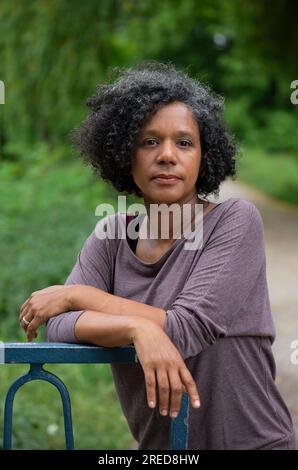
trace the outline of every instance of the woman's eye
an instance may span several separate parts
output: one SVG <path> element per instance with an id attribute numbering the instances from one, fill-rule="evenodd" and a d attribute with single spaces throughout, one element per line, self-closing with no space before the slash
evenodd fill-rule
<path id="1" fill-rule="evenodd" d="M 182 145 L 185 147 L 186 146 L 190 146 L 191 144 L 191 143 L 185 140 L 181 140 L 180 143 L 188 144 L 186 145 Z"/>
<path id="2" fill-rule="evenodd" d="M 149 145 L 151 146 L 156 143 L 158 142 L 154 139 L 146 139 L 144 142 L 145 145 Z M 191 143 L 189 141 L 185 140 L 180 140 L 179 143 L 184 145 L 181 145 L 184 147 L 191 146 Z"/>

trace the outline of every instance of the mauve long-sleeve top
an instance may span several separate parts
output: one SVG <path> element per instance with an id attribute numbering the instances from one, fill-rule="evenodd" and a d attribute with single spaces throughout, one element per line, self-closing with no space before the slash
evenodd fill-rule
<path id="1" fill-rule="evenodd" d="M 135 253 L 133 240 L 127 236 L 112 239 L 108 237 L 99 239 L 95 228 L 86 240 L 65 283 L 90 285 L 116 295 L 164 309 L 166 313 L 165 331 L 182 356 L 197 385 L 201 400 L 201 408 L 189 408 L 188 433 L 188 448 L 192 450 L 219 449 L 295 449 L 295 438 L 292 419 L 275 383 L 276 369 L 271 346 L 276 336 L 271 312 L 266 275 L 266 264 L 263 220 L 254 203 L 241 198 L 230 198 L 216 206 L 204 216 L 202 242 L 197 249 L 184 249 L 186 237 L 177 238 L 159 260 L 153 263 L 144 263 Z M 148 407 L 143 369 L 138 362 L 127 364 L 111 364 L 112 374 L 122 410 L 133 436 L 139 442 L 139 449 L 170 449 L 170 416 L 160 416 L 158 403 L 154 410 Z M 77 343 L 73 327 L 84 310 L 63 313 L 51 318 L 46 324 L 46 341 Z M 106 217 L 107 228 L 111 222 L 118 227 L 127 221 L 126 214 L 117 213 Z"/>

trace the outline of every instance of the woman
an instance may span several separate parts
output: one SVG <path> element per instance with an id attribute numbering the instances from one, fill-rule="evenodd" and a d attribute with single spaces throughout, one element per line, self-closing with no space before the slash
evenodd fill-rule
<path id="1" fill-rule="evenodd" d="M 118 80 L 100 87 L 87 104 L 92 110 L 83 123 L 73 132 L 73 141 L 87 162 L 119 191 L 143 197 L 146 213 L 134 217 L 119 213 L 105 217 L 105 229 L 116 227 L 118 235 L 126 221 L 127 229 L 125 238 L 99 238 L 95 228 L 86 241 L 64 286 L 55 286 L 33 293 L 21 307 L 20 320 L 30 342 L 40 324 L 47 321 L 46 341 L 81 342 L 110 347 L 134 344 L 139 360 L 138 364 L 111 364 L 112 373 L 123 412 L 140 449 L 169 449 L 170 421 L 179 411 L 183 390 L 189 394 L 191 406 L 189 416 L 188 449 L 295 449 L 295 439 L 291 416 L 275 385 L 275 364 L 271 348 L 275 335 L 267 288 L 263 222 L 259 212 L 251 202 L 237 197 L 215 205 L 204 198 L 210 193 L 218 194 L 220 184 L 226 177 L 235 175 L 236 145 L 221 119 L 223 100 L 170 64 L 151 61 L 123 71 Z M 203 217 L 203 242 L 194 249 L 184 249 L 190 234 L 197 233 L 200 213 Z M 154 219 L 150 211 L 155 204 L 169 207 L 177 203 L 182 218 L 178 219 L 169 211 Z M 186 214 L 188 230 L 179 237 L 175 236 Z M 136 239 L 129 235 L 132 222 L 140 237 Z M 167 222 L 168 236 L 164 236 L 162 222 Z"/>

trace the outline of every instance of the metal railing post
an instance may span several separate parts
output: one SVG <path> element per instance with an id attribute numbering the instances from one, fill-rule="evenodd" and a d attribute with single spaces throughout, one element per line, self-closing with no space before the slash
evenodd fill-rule
<path id="1" fill-rule="evenodd" d="M 4 412 L 4 423 L 3 446 L 4 450 L 10 450 L 12 447 L 12 427 L 13 407 L 13 403 L 16 393 L 20 387 L 29 382 L 35 380 L 41 380 L 46 381 L 54 385 L 58 390 L 60 394 L 62 402 L 64 418 L 66 449 L 70 450 L 74 449 L 73 431 L 72 427 L 71 406 L 69 394 L 66 386 L 57 376 L 43 369 L 43 364 L 31 364 L 30 369 L 28 373 L 20 377 L 12 384 L 7 393 L 5 401 Z"/>
<path id="2" fill-rule="evenodd" d="M 4 345 L 4 364 L 30 364 L 30 370 L 25 374 L 18 378 L 10 387 L 6 396 L 4 410 L 4 426 L 3 445 L 4 449 L 12 449 L 12 432 L 13 404 L 15 395 L 19 388 L 29 381 L 36 380 L 41 380 L 49 382 L 57 388 L 60 394 L 63 407 L 66 448 L 72 450 L 74 445 L 70 397 L 66 386 L 56 375 L 43 369 L 43 365 L 52 363 L 59 364 L 70 364 L 74 363 L 87 364 L 93 363 L 100 364 L 123 363 L 134 363 L 138 362 L 137 354 L 133 346 L 110 348 L 100 347 L 80 344 L 58 343 L 2 343 L 2 348 Z M 170 438 L 170 450 L 186 450 L 188 441 L 188 431 L 189 399 L 187 394 L 183 393 L 180 410 L 177 418 L 171 419 Z"/>

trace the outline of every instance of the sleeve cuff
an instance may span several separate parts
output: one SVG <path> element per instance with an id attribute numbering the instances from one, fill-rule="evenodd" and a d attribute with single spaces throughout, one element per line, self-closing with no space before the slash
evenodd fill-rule
<path id="1" fill-rule="evenodd" d="M 79 343 L 75 335 L 75 325 L 77 321 L 82 314 L 86 310 L 82 310 L 76 311 L 65 312 L 55 316 L 49 319 L 46 325 L 45 338 L 47 342 L 54 342 Z"/>

